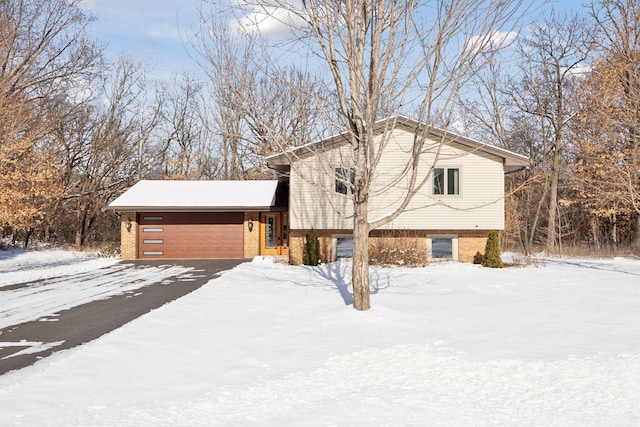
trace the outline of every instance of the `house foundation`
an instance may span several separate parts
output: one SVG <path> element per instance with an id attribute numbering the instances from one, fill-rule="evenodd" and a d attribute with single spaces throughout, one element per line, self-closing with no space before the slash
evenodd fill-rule
<path id="1" fill-rule="evenodd" d="M 433 253 L 429 243 L 434 239 L 443 237 L 453 240 L 451 260 L 472 263 L 477 253 L 484 254 L 488 230 L 373 230 L 369 237 L 369 248 L 370 258 L 383 256 L 385 252 L 389 254 L 387 260 L 404 260 L 408 265 L 425 264 L 434 261 Z M 352 235 L 351 230 L 315 230 L 318 237 L 323 262 L 332 262 L 337 258 L 336 245 L 338 237 L 348 237 Z M 306 230 L 291 230 L 290 241 L 290 263 L 294 265 L 302 265 Z"/>

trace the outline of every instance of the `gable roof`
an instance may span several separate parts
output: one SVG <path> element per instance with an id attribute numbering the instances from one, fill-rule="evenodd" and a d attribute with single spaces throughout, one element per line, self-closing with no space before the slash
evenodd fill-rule
<path id="1" fill-rule="evenodd" d="M 141 180 L 108 205 L 110 210 L 120 211 L 204 211 L 267 210 L 277 205 L 278 181 L 274 180 L 248 181 L 185 181 L 155 180 Z"/>
<path id="2" fill-rule="evenodd" d="M 486 144 L 430 125 L 427 130 L 427 135 L 435 138 L 444 140 L 450 143 L 457 143 L 467 148 L 471 151 L 477 151 L 496 156 L 503 159 L 506 171 L 515 171 L 529 166 L 530 162 L 529 157 L 495 146 Z M 348 143 L 347 133 L 342 133 L 325 139 L 293 148 L 284 153 L 273 155 L 266 158 L 267 164 L 270 168 L 278 170 L 286 169 L 293 160 L 320 152 L 336 146 Z M 390 121 L 393 125 L 390 129 L 400 128 L 412 132 L 416 131 L 416 129 L 423 130 L 426 125 L 415 120 L 402 116 L 397 116 L 381 120 L 374 124 L 373 134 L 380 135 L 387 127 Z"/>

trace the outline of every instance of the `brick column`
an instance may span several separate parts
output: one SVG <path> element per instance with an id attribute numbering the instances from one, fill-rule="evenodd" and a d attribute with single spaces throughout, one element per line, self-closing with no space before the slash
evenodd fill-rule
<path id="1" fill-rule="evenodd" d="M 137 237 L 138 229 L 136 212 L 121 212 L 121 260 L 130 260 L 137 259 Z M 130 229 L 126 228 L 127 220 L 130 220 Z"/>
<path id="2" fill-rule="evenodd" d="M 250 259 L 259 255 L 260 249 L 260 227 L 259 212 L 244 212 L 243 235 L 244 233 L 244 258 Z M 252 231 L 249 231 L 248 224 L 249 220 L 252 220 L 253 226 Z"/>

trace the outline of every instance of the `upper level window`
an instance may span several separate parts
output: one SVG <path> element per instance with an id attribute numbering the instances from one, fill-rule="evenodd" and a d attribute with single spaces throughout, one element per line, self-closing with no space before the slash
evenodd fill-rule
<path id="1" fill-rule="evenodd" d="M 342 194 L 352 194 L 353 185 L 355 180 L 355 172 L 354 168 L 343 168 L 335 168 L 335 192 Z"/>
<path id="2" fill-rule="evenodd" d="M 460 195 L 460 172 L 459 168 L 433 168 L 433 195 Z"/>

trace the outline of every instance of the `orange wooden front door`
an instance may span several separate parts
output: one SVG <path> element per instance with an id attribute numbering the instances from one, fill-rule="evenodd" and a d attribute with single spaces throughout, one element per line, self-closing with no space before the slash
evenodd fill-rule
<path id="1" fill-rule="evenodd" d="M 289 253 L 289 235 L 288 212 L 263 212 L 260 216 L 260 251 L 261 255 L 285 255 Z"/>

